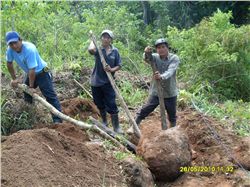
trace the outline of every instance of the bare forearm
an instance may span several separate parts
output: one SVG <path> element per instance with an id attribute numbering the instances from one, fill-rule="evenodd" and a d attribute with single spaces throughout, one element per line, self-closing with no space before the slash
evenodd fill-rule
<path id="1" fill-rule="evenodd" d="M 96 49 L 96 48 L 93 42 L 92 40 L 88 48 L 89 53 L 93 55 L 94 53 L 95 55 Z"/>
<path id="2" fill-rule="evenodd" d="M 30 88 L 34 88 L 34 84 L 36 75 L 35 73 L 35 69 L 31 69 L 31 71 L 30 69 L 28 74 L 29 78 L 29 86 Z"/>
<path id="3" fill-rule="evenodd" d="M 7 67 L 10 74 L 13 80 L 17 79 L 16 78 L 16 75 L 15 70 L 12 63 L 8 63 L 7 61 Z"/>
<path id="4" fill-rule="evenodd" d="M 112 68 L 111 72 L 115 72 L 121 69 L 121 67 L 119 66 L 114 66 L 116 67 Z"/>

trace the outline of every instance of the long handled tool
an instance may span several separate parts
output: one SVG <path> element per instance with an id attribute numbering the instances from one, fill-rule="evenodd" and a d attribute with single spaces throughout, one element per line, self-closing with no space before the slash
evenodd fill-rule
<path id="1" fill-rule="evenodd" d="M 124 100 L 119 91 L 119 89 L 116 85 L 112 75 L 110 72 L 106 72 L 106 73 L 111 84 L 117 96 L 120 101 L 121 105 L 125 111 L 130 122 L 133 126 L 134 131 L 136 136 L 140 138 L 141 137 L 141 133 L 134 119 L 130 113 L 128 108 Z M 98 46 L 96 41 L 96 37 L 94 35 L 92 31 L 90 31 L 91 40 L 92 40 L 95 46 L 98 51 L 104 69 L 107 65 L 108 65 L 103 55 L 102 51 Z"/>
<path id="2" fill-rule="evenodd" d="M 167 128 L 166 115 L 164 101 L 163 90 L 161 84 L 161 80 L 156 80 L 156 83 L 158 95 L 160 107 L 161 119 L 162 130 L 166 130 Z M 148 54 L 144 54 L 146 55 L 146 59 L 150 64 L 152 68 L 154 74 L 157 70 L 158 71 L 156 64 L 153 60 L 152 53 Z"/>

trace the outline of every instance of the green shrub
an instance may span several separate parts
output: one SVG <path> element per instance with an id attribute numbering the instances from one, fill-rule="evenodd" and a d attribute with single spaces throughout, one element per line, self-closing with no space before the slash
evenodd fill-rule
<path id="1" fill-rule="evenodd" d="M 168 37 L 173 48 L 177 50 L 182 62 L 179 73 L 180 79 L 185 82 L 189 82 L 189 91 L 194 92 L 201 85 L 205 84 L 212 88 L 210 93 L 211 97 L 214 93 L 221 100 L 226 100 L 231 99 L 235 100 L 242 99 L 246 101 L 250 101 L 250 53 L 250 26 L 248 25 L 237 28 L 229 22 L 232 17 L 231 12 L 225 13 L 218 11 L 214 15 L 214 16 L 208 19 L 203 19 L 203 21 L 195 27 L 188 30 L 184 30 L 180 31 L 175 28 L 169 27 Z"/>
<path id="2" fill-rule="evenodd" d="M 123 97 L 127 105 L 132 106 L 132 107 L 139 106 L 143 104 L 146 97 L 147 97 L 148 93 L 145 91 L 132 85 L 132 83 L 128 81 L 122 81 L 118 83 L 120 90 L 121 94 Z"/>
<path id="3" fill-rule="evenodd" d="M 2 135 L 9 135 L 12 133 L 19 131 L 19 130 L 32 129 L 34 121 L 33 116 L 34 115 L 29 112 L 25 111 L 21 111 L 20 113 L 16 114 L 9 112 L 11 111 L 5 111 L 5 110 L 1 112 L 1 131 Z"/>

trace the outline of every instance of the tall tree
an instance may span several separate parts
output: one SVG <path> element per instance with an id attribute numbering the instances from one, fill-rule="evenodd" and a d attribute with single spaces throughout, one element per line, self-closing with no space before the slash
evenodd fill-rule
<path id="1" fill-rule="evenodd" d="M 148 1 L 141 1 L 143 9 L 143 16 L 144 24 L 148 25 L 150 24 L 152 19 L 151 15 L 151 11 L 150 4 Z"/>

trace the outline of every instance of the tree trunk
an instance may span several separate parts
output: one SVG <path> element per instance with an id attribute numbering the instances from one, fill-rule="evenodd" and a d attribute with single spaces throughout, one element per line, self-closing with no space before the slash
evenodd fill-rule
<path id="1" fill-rule="evenodd" d="M 151 10 L 150 5 L 148 1 L 141 1 L 143 8 L 143 17 L 144 23 L 145 25 L 149 25 L 150 24 L 152 19 L 151 16 Z"/>

